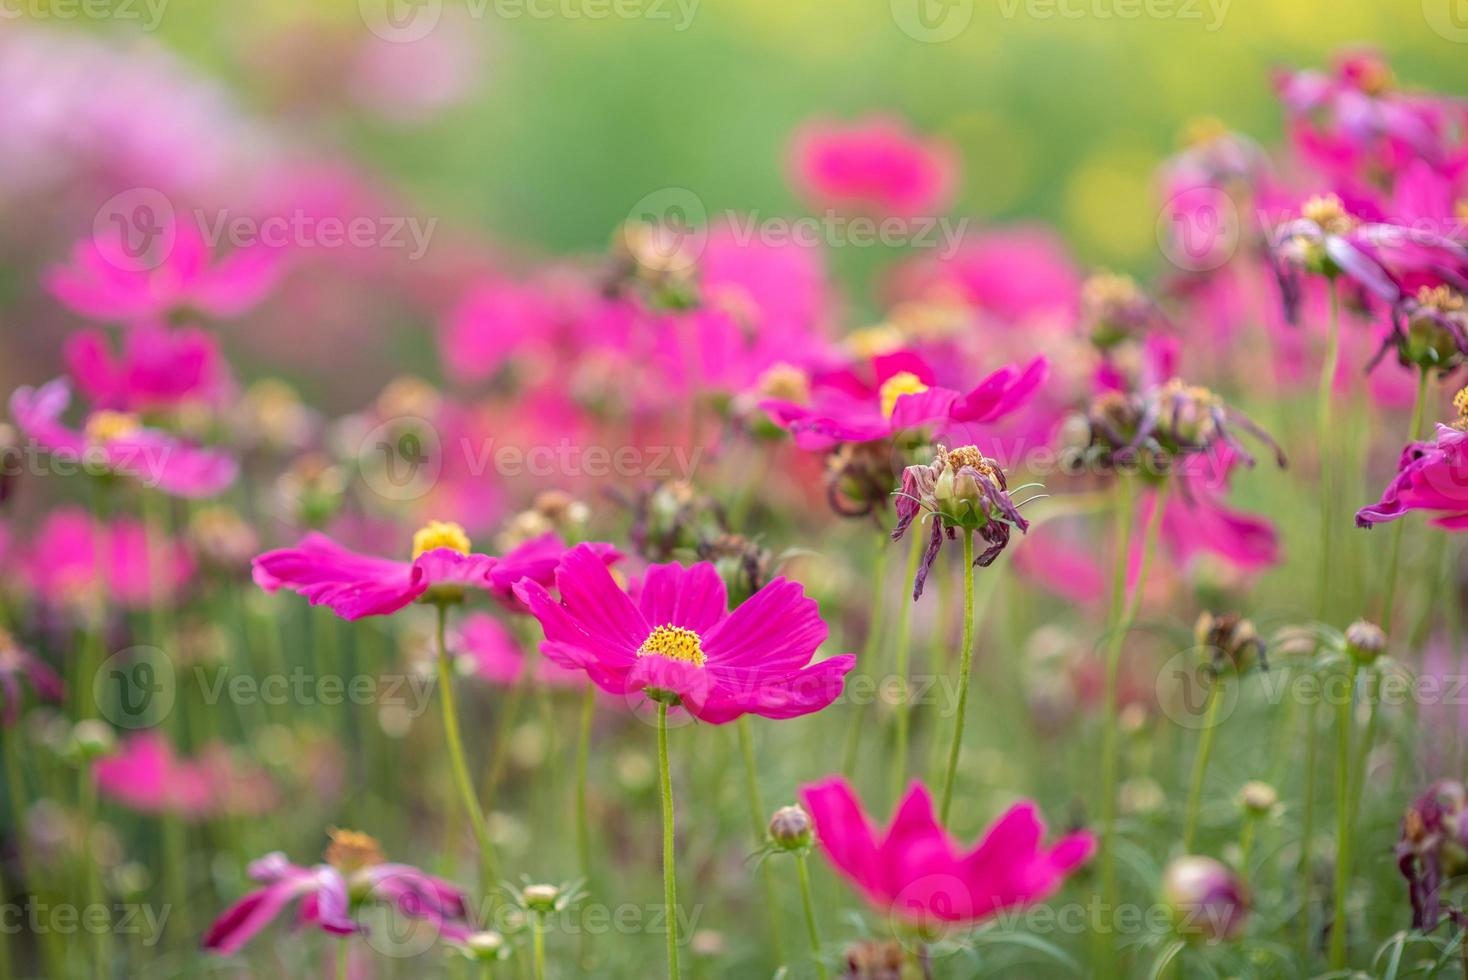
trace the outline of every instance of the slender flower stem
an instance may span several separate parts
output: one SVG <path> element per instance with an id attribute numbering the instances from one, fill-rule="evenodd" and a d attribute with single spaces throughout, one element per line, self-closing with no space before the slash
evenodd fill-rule
<path id="1" fill-rule="evenodd" d="M 1346 938 L 1346 890 L 1349 883 L 1351 815 L 1351 729 L 1353 721 L 1354 694 L 1359 668 L 1357 661 L 1352 657 L 1347 671 L 1348 684 L 1338 706 L 1337 717 L 1337 834 L 1334 888 L 1334 915 L 1331 926 L 1330 964 L 1332 971 L 1345 969 L 1347 955 Z"/>
<path id="2" fill-rule="evenodd" d="M 860 663 L 870 665 L 874 658 L 884 630 L 884 597 L 888 548 L 885 541 L 878 548 L 873 564 L 873 574 L 870 597 L 872 616 L 869 625 Z M 846 742 L 842 771 L 849 780 L 854 772 L 866 715 L 866 704 L 862 703 L 852 706 L 850 722 Z"/>
<path id="3" fill-rule="evenodd" d="M 1216 675 L 1210 688 L 1197 752 L 1191 778 L 1182 843 L 1184 855 L 1193 853 L 1192 846 L 1195 838 L 1202 793 L 1218 721 L 1219 707 L 1222 701 L 1223 676 Z"/>
<path id="4" fill-rule="evenodd" d="M 1097 934 L 1098 966 L 1109 976 L 1116 966 L 1115 936 L 1107 917 L 1113 914 L 1117 903 L 1117 887 L 1115 863 L 1116 797 L 1119 771 L 1118 746 L 1118 681 L 1121 656 L 1125 639 L 1138 612 L 1166 502 L 1168 484 L 1164 482 L 1156 491 L 1151 519 L 1145 532 L 1139 576 L 1129 600 L 1127 596 L 1131 543 L 1134 527 L 1134 477 L 1125 475 L 1119 479 L 1116 503 L 1117 507 L 1116 559 L 1110 607 L 1110 630 L 1104 665 L 1103 714 L 1101 757 L 1101 795 L 1102 839 L 1100 862 L 1103 922 Z"/>
<path id="5" fill-rule="evenodd" d="M 1377 732 L 1379 716 L 1379 704 L 1380 670 L 1374 666 L 1369 669 L 1365 681 L 1363 695 L 1367 711 L 1367 720 L 1352 768 L 1353 780 L 1350 790 L 1351 805 L 1349 826 L 1353 834 L 1359 823 L 1359 816 L 1364 796 L 1365 781 L 1369 757 Z"/>
<path id="6" fill-rule="evenodd" d="M 92 907 L 100 906 L 103 901 L 102 872 L 98 865 L 94 842 L 94 834 L 96 823 L 96 783 L 89 763 L 83 762 L 79 770 L 79 808 L 84 837 L 81 856 L 88 904 Z M 99 980 L 112 974 L 112 957 L 111 932 L 107 929 L 93 930 L 93 951 L 92 975 Z"/>
<path id="7" fill-rule="evenodd" d="M 675 827 L 668 745 L 667 702 L 659 700 L 658 705 L 657 732 L 662 808 L 663 838 L 663 867 L 667 944 L 668 973 L 670 980 L 676 980 L 679 976 L 675 854 Z"/>
<path id="8" fill-rule="evenodd" d="M 736 723 L 746 780 L 746 796 L 750 805 L 751 824 L 756 846 L 762 844 L 766 836 L 765 811 L 757 779 L 757 770 L 752 734 L 747 716 L 740 716 Z M 777 903 L 777 892 L 772 869 L 767 862 L 762 862 L 761 871 L 770 923 L 773 955 L 776 961 L 783 963 L 785 959 L 783 940 L 780 925 L 781 917 Z"/>
<path id="9" fill-rule="evenodd" d="M 546 974 L 546 959 L 544 929 L 544 916 L 538 912 L 531 914 L 533 942 L 533 967 L 535 980 L 545 980 Z"/>
<path id="10" fill-rule="evenodd" d="M 954 732 L 950 748 L 941 801 L 940 822 L 947 827 L 956 772 L 965 726 L 968 692 L 971 672 L 974 640 L 973 631 L 974 590 L 973 585 L 973 529 L 965 528 L 963 532 L 963 630 L 960 657 L 958 698 Z"/>
<path id="11" fill-rule="evenodd" d="M 1253 846 L 1257 831 L 1258 816 L 1251 812 L 1245 815 L 1240 836 L 1240 850 L 1239 873 L 1241 883 L 1247 888 L 1250 880 L 1250 865 Z"/>
<path id="12" fill-rule="evenodd" d="M 1319 742 L 1318 727 L 1318 700 L 1312 700 L 1306 712 L 1304 737 L 1306 742 L 1305 779 L 1301 823 L 1301 849 L 1298 870 L 1298 887 L 1300 899 L 1300 947 L 1302 962 L 1309 962 L 1312 937 L 1311 913 L 1312 869 L 1311 862 L 1315 820 L 1316 774 Z"/>
<path id="13" fill-rule="evenodd" d="M 454 695 L 452 662 L 447 651 L 446 636 L 447 606 L 441 603 L 437 607 L 436 637 L 438 656 L 438 678 L 444 730 L 456 783 L 467 815 L 471 823 L 480 854 L 480 880 L 481 892 L 486 898 L 490 895 L 498 878 L 494 847 L 489 835 L 488 826 L 473 787 L 463 750 Z"/>
<path id="14" fill-rule="evenodd" d="M 1389 634 L 1392 627 L 1401 547 L 1406 521 L 1399 519 L 1393 523 L 1388 563 L 1383 594 L 1380 627 Z M 1420 371 L 1408 439 L 1409 443 L 1419 439 L 1426 402 L 1429 378 L 1429 371 L 1425 368 Z"/>
<path id="15" fill-rule="evenodd" d="M 576 765 L 576 830 L 578 854 L 582 877 L 589 887 L 592 875 L 592 855 L 589 810 L 588 774 L 591 736 L 595 710 L 596 689 L 589 684 L 583 695 L 579 724 Z M 587 968 L 587 960 L 590 954 L 591 930 L 581 930 L 580 953 L 583 969 Z"/>
<path id="16" fill-rule="evenodd" d="M 826 980 L 828 974 L 825 964 L 821 958 L 821 942 L 813 905 L 806 855 L 798 852 L 795 856 L 800 890 L 809 939 L 814 960 L 820 980 Z"/>
<path id="17" fill-rule="evenodd" d="M 910 630 L 911 607 L 916 603 L 909 600 L 907 593 L 916 574 L 923 548 L 921 535 L 914 532 L 909 547 L 909 554 L 904 576 L 897 630 L 894 670 L 899 684 L 899 695 L 895 708 L 895 740 L 891 779 L 891 793 L 894 800 L 900 797 L 906 777 L 909 735 L 910 709 L 908 681 L 911 643 Z"/>
<path id="18" fill-rule="evenodd" d="M 347 939 L 344 937 L 339 940 L 337 947 L 336 964 L 336 974 L 337 980 L 346 980 L 348 973 L 349 949 Z"/>
<path id="19" fill-rule="evenodd" d="M 1324 619 L 1330 593 L 1332 550 L 1333 513 L 1334 509 L 1331 410 L 1333 385 L 1339 362 L 1339 294 L 1334 280 L 1329 285 L 1330 306 L 1327 347 L 1317 389 L 1317 447 L 1320 471 L 1320 560 L 1318 576 L 1317 618 Z"/>

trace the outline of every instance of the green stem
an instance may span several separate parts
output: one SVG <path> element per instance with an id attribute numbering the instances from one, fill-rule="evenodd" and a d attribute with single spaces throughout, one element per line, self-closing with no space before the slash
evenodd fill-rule
<path id="1" fill-rule="evenodd" d="M 766 836 L 765 812 L 757 778 L 757 769 L 750 724 L 747 716 L 740 716 L 736 723 L 743 761 L 746 785 L 746 796 L 749 802 L 752 830 L 756 846 L 762 845 Z M 763 861 L 761 871 L 770 923 L 772 950 L 776 962 L 784 962 L 785 958 L 776 888 L 770 863 Z"/>
<path id="2" fill-rule="evenodd" d="M 1346 892 L 1349 880 L 1351 816 L 1351 729 L 1353 721 L 1354 695 L 1359 666 L 1353 657 L 1347 670 L 1348 683 L 1337 709 L 1337 840 L 1334 885 L 1334 915 L 1331 926 L 1330 964 L 1332 970 L 1344 970 L 1347 958 L 1346 931 Z"/>
<path id="3" fill-rule="evenodd" d="M 1117 498 L 1117 551 L 1110 607 L 1110 631 L 1104 666 L 1101 793 L 1102 837 L 1100 864 L 1103 922 L 1097 938 L 1098 963 L 1106 976 L 1116 967 L 1115 934 L 1107 917 L 1113 915 L 1117 902 L 1115 854 L 1117 784 L 1119 775 L 1118 684 L 1120 661 L 1125 639 L 1140 606 L 1166 502 L 1168 483 L 1163 483 L 1156 491 L 1151 519 L 1145 532 L 1139 576 L 1129 600 L 1127 586 L 1134 519 L 1134 476 L 1122 475 L 1119 480 Z"/>
<path id="4" fill-rule="evenodd" d="M 818 975 L 822 980 L 826 980 L 828 973 L 824 962 L 821 957 L 821 942 L 813 905 L 808 868 L 805 854 L 798 852 L 795 856 L 800 890 L 811 948 Z"/>
<path id="5" fill-rule="evenodd" d="M 533 954 L 533 967 L 535 980 L 545 980 L 546 974 L 546 961 L 543 914 L 537 912 L 532 914 Z"/>
<path id="6" fill-rule="evenodd" d="M 973 557 L 973 528 L 964 528 L 963 535 L 963 628 L 960 655 L 958 701 L 954 732 L 950 748 L 940 807 L 940 822 L 947 827 L 956 772 L 965 727 L 968 691 L 971 672 L 974 640 L 973 631 L 974 620 Z"/>
<path id="7" fill-rule="evenodd" d="M 909 554 L 902 585 L 901 604 L 898 618 L 894 669 L 897 681 L 898 695 L 895 711 L 895 742 L 891 778 L 891 793 L 894 800 L 900 797 L 905 780 L 908 751 L 910 712 L 908 681 L 911 641 L 910 632 L 911 609 L 915 602 L 908 599 L 907 592 L 915 576 L 923 550 L 922 536 L 914 528 L 909 548 Z"/>
<path id="8" fill-rule="evenodd" d="M 440 603 L 437 607 L 436 637 L 438 656 L 438 678 L 444 730 L 454 776 L 465 811 L 471 823 L 480 854 L 480 887 L 482 895 L 488 898 L 498 877 L 493 843 L 489 837 L 488 826 L 473 787 L 463 749 L 454 695 L 452 662 L 448 653 L 446 641 L 447 605 Z M 447 844 L 452 849 L 452 840 Z"/>
<path id="9" fill-rule="evenodd" d="M 592 856 L 589 809 L 589 789 L 588 778 L 590 747 L 595 708 L 596 690 L 594 686 L 588 685 L 583 695 L 579 724 L 576 765 L 576 831 L 579 862 L 583 879 L 590 888 L 592 874 Z M 591 932 L 582 928 L 579 945 L 583 969 L 587 968 L 587 960 L 590 954 Z"/>
<path id="10" fill-rule="evenodd" d="M 349 952 L 348 941 L 344 936 L 338 943 L 336 961 L 336 974 L 337 980 L 346 980 L 348 974 Z"/>
<path id="11" fill-rule="evenodd" d="M 884 542 L 878 549 L 873 565 L 873 576 L 870 597 L 872 615 L 859 664 L 871 665 L 884 630 L 884 614 L 886 606 L 884 598 L 887 556 L 888 550 Z M 854 773 L 867 707 L 866 703 L 852 705 L 842 768 L 843 775 L 849 780 Z"/>
<path id="12" fill-rule="evenodd" d="M 675 827 L 668 745 L 667 702 L 659 700 L 658 704 L 657 735 L 662 807 L 664 900 L 666 920 L 668 973 L 670 980 L 677 980 L 679 975 L 675 856 Z"/>
<path id="13" fill-rule="evenodd" d="M 1191 779 L 1182 845 L 1184 854 L 1193 854 L 1192 846 L 1195 838 L 1202 793 L 1217 726 L 1219 707 L 1222 701 L 1223 676 L 1215 676 L 1209 692 L 1200 740 Z"/>
<path id="14" fill-rule="evenodd" d="M 1333 385 L 1339 362 L 1339 294 L 1333 279 L 1329 287 L 1330 302 L 1327 347 L 1317 389 L 1317 447 L 1320 471 L 1320 561 L 1318 575 L 1317 618 L 1324 619 L 1328 603 L 1331 573 L 1331 533 L 1333 529 L 1332 445 L 1331 410 Z"/>
<path id="15" fill-rule="evenodd" d="M 1239 877 L 1246 890 L 1249 884 L 1251 855 L 1256 832 L 1257 817 L 1251 812 L 1245 814 L 1243 825 L 1241 829 L 1240 846 Z"/>
<path id="16" fill-rule="evenodd" d="M 1392 627 L 1401 548 L 1406 522 L 1400 519 L 1393 523 L 1388 563 L 1382 601 L 1381 628 L 1389 634 Z M 1429 377 L 1429 372 L 1425 368 L 1420 371 L 1408 439 L 1410 443 L 1418 440 L 1425 409 Z"/>
<path id="17" fill-rule="evenodd" d="M 1367 720 L 1353 767 L 1353 780 L 1350 793 L 1351 802 L 1350 825 L 1352 832 L 1359 826 L 1359 816 L 1364 796 L 1365 779 L 1370 754 L 1377 732 L 1379 716 L 1379 701 L 1380 671 L 1372 667 L 1367 676 L 1363 694 L 1367 710 Z"/>
<path id="18" fill-rule="evenodd" d="M 81 856 L 83 861 L 88 905 L 99 906 L 103 903 L 102 873 L 93 844 L 96 825 L 97 794 L 96 785 L 90 764 L 83 762 L 79 771 L 79 808 L 84 837 Z M 112 959 L 111 930 L 99 929 L 92 932 L 93 942 L 92 976 L 99 979 L 112 974 Z"/>
<path id="19" fill-rule="evenodd" d="M 1311 864 L 1315 819 L 1316 777 L 1319 741 L 1318 730 L 1318 700 L 1312 700 L 1306 713 L 1304 734 L 1306 746 L 1305 779 L 1301 824 L 1301 851 L 1298 869 L 1300 902 L 1299 917 L 1302 962 L 1309 962 L 1312 938 L 1311 916 L 1312 868 Z"/>

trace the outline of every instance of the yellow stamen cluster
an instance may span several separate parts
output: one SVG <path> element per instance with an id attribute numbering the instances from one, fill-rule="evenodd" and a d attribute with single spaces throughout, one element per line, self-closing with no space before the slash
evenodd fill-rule
<path id="1" fill-rule="evenodd" d="M 756 389 L 761 396 L 787 401 L 798 404 L 805 404 L 810 399 L 810 382 L 808 374 L 800 368 L 781 362 L 773 365 L 762 373 L 756 383 Z"/>
<path id="2" fill-rule="evenodd" d="M 94 444 L 103 445 L 113 440 L 130 436 L 141 428 L 141 424 L 137 416 L 129 413 L 106 410 L 100 410 L 93 413 L 87 420 L 84 431 L 87 439 Z"/>
<path id="3" fill-rule="evenodd" d="M 1094 274 L 1084 282 L 1082 292 L 1082 304 L 1087 317 L 1092 320 L 1103 319 L 1116 312 L 1125 310 L 1139 303 L 1142 298 L 1141 288 L 1131 276 L 1103 272 Z"/>
<path id="4" fill-rule="evenodd" d="M 336 828 L 328 828 L 328 834 L 331 840 L 324 854 L 326 862 L 341 871 L 349 873 L 371 866 L 384 863 L 386 859 L 378 842 L 372 837 L 364 833 Z"/>
<path id="5" fill-rule="evenodd" d="M 656 627 L 637 651 L 638 657 L 656 655 L 692 664 L 699 667 L 704 666 L 705 658 L 701 646 L 701 640 L 697 632 L 668 624 Z"/>
<path id="6" fill-rule="evenodd" d="M 910 372 L 898 372 L 884 382 L 879 391 L 882 414 L 889 419 L 893 416 L 899 397 L 910 394 L 919 394 L 928 390 L 928 386 L 915 375 Z"/>
<path id="7" fill-rule="evenodd" d="M 438 390 L 424 379 L 409 374 L 394 379 L 386 385 L 375 401 L 375 409 L 382 419 L 413 418 L 429 419 L 435 416 L 441 404 L 442 398 Z"/>
<path id="8" fill-rule="evenodd" d="M 1457 392 L 1453 400 L 1453 404 L 1458 413 L 1458 418 L 1454 425 L 1458 429 L 1468 429 L 1468 386 Z"/>
<path id="9" fill-rule="evenodd" d="M 1206 116 L 1196 118 L 1188 122 L 1183 128 L 1180 141 L 1184 147 L 1194 148 L 1207 146 L 1226 136 L 1229 131 L 1227 126 L 1216 117 Z"/>
<path id="10" fill-rule="evenodd" d="M 860 358 L 868 358 L 882 355 L 900 349 L 904 342 L 903 334 L 892 325 L 883 324 L 854 330 L 844 338 L 844 344 L 853 355 Z"/>
<path id="11" fill-rule="evenodd" d="M 428 551 L 445 548 L 467 555 L 471 550 L 470 540 L 461 525 L 452 522 L 430 521 L 427 525 L 414 533 L 412 558 L 416 559 Z"/>
<path id="12" fill-rule="evenodd" d="M 1454 208 L 1454 213 L 1455 217 L 1458 221 L 1468 223 L 1468 199 L 1464 199 L 1456 202 Z"/>
<path id="13" fill-rule="evenodd" d="M 1340 198 L 1335 193 L 1310 197 L 1301 208 L 1301 213 L 1304 218 L 1316 224 L 1327 234 L 1342 235 L 1351 231 L 1357 225 L 1357 220 L 1347 213 Z"/>
<path id="14" fill-rule="evenodd" d="M 1463 311 L 1465 307 L 1464 297 L 1447 286 L 1441 286 L 1431 287 L 1423 286 L 1419 290 L 1416 298 L 1420 304 L 1445 314 L 1457 313 Z"/>
<path id="15" fill-rule="evenodd" d="M 988 477 L 993 478 L 996 473 L 994 463 L 982 454 L 976 446 L 970 445 L 948 450 L 940 444 L 938 451 L 941 458 L 946 458 L 948 467 L 955 473 L 965 467 L 970 467 Z"/>
<path id="16" fill-rule="evenodd" d="M 1357 79 L 1358 86 L 1363 93 L 1372 96 L 1380 96 L 1393 90 L 1396 86 L 1396 78 L 1390 66 L 1378 59 L 1371 59 L 1361 66 Z"/>

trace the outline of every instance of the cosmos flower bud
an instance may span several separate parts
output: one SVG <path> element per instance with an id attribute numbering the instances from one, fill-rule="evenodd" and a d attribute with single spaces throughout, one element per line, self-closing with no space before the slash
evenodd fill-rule
<path id="1" fill-rule="evenodd" d="M 223 571 L 232 572 L 247 568 L 251 559 L 257 552 L 258 538 L 254 530 L 233 507 L 222 504 L 200 507 L 189 521 L 188 536 L 193 550 L 208 565 Z"/>
<path id="2" fill-rule="evenodd" d="M 346 488 L 346 479 L 341 469 L 321 454 L 309 453 L 298 458 L 288 470 L 280 476 L 277 482 L 277 489 L 285 509 L 293 521 L 307 527 L 320 527 L 329 521 L 340 510 Z"/>
<path id="3" fill-rule="evenodd" d="M 1195 625 L 1195 641 L 1211 659 L 1211 666 L 1216 676 L 1224 672 L 1243 673 L 1257 660 L 1267 670 L 1266 648 L 1251 621 L 1236 613 L 1218 615 L 1204 611 Z"/>
<path id="4" fill-rule="evenodd" d="M 1129 276 L 1098 272 L 1084 283 L 1082 291 L 1082 317 L 1089 328 L 1091 341 L 1099 350 L 1108 351 L 1125 341 L 1137 337 L 1161 321 L 1160 315 L 1152 303 L 1134 280 Z"/>
<path id="5" fill-rule="evenodd" d="M 1175 930 L 1182 936 L 1212 942 L 1225 941 L 1237 935 L 1247 918 L 1249 901 L 1245 887 L 1232 871 L 1216 859 L 1195 855 L 1188 855 L 1173 860 L 1165 869 L 1162 880 L 1162 898 L 1172 914 Z"/>
<path id="6" fill-rule="evenodd" d="M 809 847 L 813 838 L 813 826 L 809 814 L 799 805 L 784 806 L 776 811 L 769 822 L 768 831 L 770 839 L 779 849 L 787 851 L 800 851 Z"/>
<path id="7" fill-rule="evenodd" d="M 1380 627 L 1364 620 L 1357 620 L 1348 627 L 1345 633 L 1346 652 L 1359 663 L 1364 666 L 1372 664 L 1384 652 L 1387 642 L 1386 634 Z"/>
<path id="8" fill-rule="evenodd" d="M 462 940 L 461 947 L 470 958 L 484 962 L 494 962 L 508 955 L 509 947 L 503 935 L 496 930 L 473 932 Z"/>
<path id="9" fill-rule="evenodd" d="M 114 749 L 116 742 L 112 729 L 102 721 L 93 719 L 80 722 L 73 728 L 67 749 L 73 761 L 83 764 L 107 754 Z"/>
<path id="10" fill-rule="evenodd" d="M 544 914 L 555 911 L 557 903 L 561 895 L 561 889 L 557 886 L 549 884 L 532 884 L 524 887 L 521 891 L 521 899 L 526 908 L 533 912 Z"/>
<path id="11" fill-rule="evenodd" d="M 1240 792 L 1239 801 L 1242 808 L 1252 816 L 1267 816 L 1273 811 L 1278 802 L 1278 793 L 1272 785 L 1259 781 L 1250 781 L 1243 786 Z"/>

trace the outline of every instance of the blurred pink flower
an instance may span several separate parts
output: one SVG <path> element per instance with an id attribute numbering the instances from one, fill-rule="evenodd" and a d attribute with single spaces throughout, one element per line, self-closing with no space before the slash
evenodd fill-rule
<path id="1" fill-rule="evenodd" d="M 211 745 L 195 760 L 181 759 L 161 733 L 143 731 L 124 740 L 114 753 L 93 762 L 93 771 L 100 793 L 131 809 L 150 814 L 173 814 L 189 819 L 203 819 L 229 814 L 259 814 L 272 809 L 276 802 L 276 789 L 262 770 L 238 766 L 227 746 Z"/>
<path id="2" fill-rule="evenodd" d="M 817 841 L 836 870 L 857 888 L 874 908 L 899 920 L 924 926 L 982 921 L 1009 909 L 1044 901 L 1059 889 L 1066 877 L 1088 860 L 1097 846 L 1093 835 L 1084 831 L 1067 835 L 1048 848 L 1043 842 L 1047 831 L 1034 803 L 1026 801 L 1013 806 L 994 823 L 972 850 L 963 849 L 936 820 L 930 795 L 923 785 L 915 781 L 900 804 L 885 835 L 868 818 L 851 786 L 843 778 L 835 777 L 802 788 L 800 796 L 815 823 Z"/>
<path id="3" fill-rule="evenodd" d="M 1396 475 L 1387 486 L 1378 502 L 1360 509 L 1355 517 L 1356 526 L 1366 528 L 1400 518 L 1412 510 L 1425 511 L 1432 515 L 1431 524 L 1451 530 L 1468 530 L 1468 431 L 1439 423 L 1433 440 L 1409 443 L 1402 451 Z"/>
<path id="4" fill-rule="evenodd" d="M 66 688 L 59 675 L 38 656 L 22 647 L 13 635 L 0 628 L 0 727 L 11 728 L 19 716 L 22 695 L 20 682 L 23 678 L 37 695 L 49 701 L 60 701 Z"/>
<path id="5" fill-rule="evenodd" d="M 920 255 L 902 262 L 893 274 L 887 290 L 893 299 L 941 301 L 955 299 L 1008 325 L 1044 317 L 1073 318 L 1079 307 L 1082 277 L 1063 240 L 1049 226 L 1021 224 L 969 235 L 952 255 Z"/>
<path id="6" fill-rule="evenodd" d="M 82 430 L 71 429 L 59 420 L 71 403 L 71 391 L 66 381 L 58 378 L 38 388 L 22 387 L 15 390 L 10 399 L 11 414 L 21 432 L 49 451 L 53 457 L 90 472 L 94 469 L 133 477 L 145 486 L 176 496 L 193 498 L 213 496 L 230 485 L 238 474 L 238 463 L 224 452 L 193 446 L 162 430 L 144 427 L 136 416 L 104 409 L 92 412 Z"/>
<path id="7" fill-rule="evenodd" d="M 497 686 L 511 687 L 519 683 L 529 660 L 512 632 L 496 618 L 486 613 L 476 612 L 465 617 L 458 629 L 456 646 L 460 654 L 472 663 L 475 676 Z M 578 689 L 586 686 L 587 678 L 584 672 L 568 668 L 540 656 L 535 661 L 533 676 L 536 682 L 546 687 Z"/>
<path id="8" fill-rule="evenodd" d="M 828 633 L 817 606 L 796 583 L 778 577 L 729 614 L 724 583 L 711 563 L 652 565 L 641 583 L 636 602 L 614 581 L 600 554 L 583 543 L 567 553 L 554 575 L 561 600 L 555 601 L 541 584 L 525 580 L 515 590 L 544 628 L 543 654 L 560 665 L 584 671 L 599 688 L 622 697 L 639 692 L 672 698 L 700 720 L 721 725 L 746 714 L 788 719 L 821 710 L 838 698 L 855 656 L 843 655 L 811 662 Z"/>
<path id="9" fill-rule="evenodd" d="M 211 924 L 203 938 L 203 949 L 219 955 L 232 955 L 263 930 L 293 902 L 299 900 L 298 924 L 310 925 L 337 936 L 349 936 L 365 930 L 354 918 L 357 905 L 368 900 L 393 907 L 401 915 L 429 922 L 443 939 L 462 939 L 471 933 L 464 893 L 454 885 L 411 866 L 386 862 L 375 841 L 365 835 L 344 831 L 334 831 L 326 862 L 308 868 L 292 864 L 284 854 L 276 851 L 250 864 L 248 876 L 265 886 L 246 895 Z"/>
<path id="10" fill-rule="evenodd" d="M 219 404 L 233 388 L 228 367 L 213 335 L 197 328 L 171 329 L 145 321 L 121 332 L 121 349 L 115 353 L 106 331 L 88 327 L 69 334 L 64 346 L 64 356 L 70 378 L 93 405 L 100 408 L 136 412 L 169 408 L 190 402 Z"/>
<path id="11" fill-rule="evenodd" d="M 159 226 L 140 230 L 148 237 L 139 253 L 120 238 L 94 235 L 74 244 L 70 265 L 54 266 L 44 276 L 44 286 L 57 300 L 77 314 L 100 321 L 127 323 L 177 316 L 200 315 L 218 319 L 236 318 L 258 304 L 273 289 L 282 271 L 282 252 L 259 244 L 239 248 L 221 257 L 214 256 L 201 230 L 192 223 L 175 215 L 158 216 Z"/>
<path id="12" fill-rule="evenodd" d="M 1270 521 L 1228 508 L 1221 499 L 1227 492 L 1229 476 L 1239 463 L 1238 453 L 1223 445 L 1212 450 L 1185 458 L 1172 477 L 1173 488 L 1168 497 L 1159 532 L 1160 541 L 1178 567 L 1185 570 L 1201 555 L 1212 555 L 1245 572 L 1259 571 L 1277 564 L 1280 558 L 1279 535 Z M 1156 494 L 1148 492 L 1139 503 L 1135 527 L 1146 527 L 1154 511 Z M 1142 544 L 1139 540 L 1131 556 L 1129 578 L 1134 583 L 1140 575 Z"/>
<path id="13" fill-rule="evenodd" d="M 793 135 L 789 153 L 789 179 L 795 191 L 811 208 L 834 208 L 897 216 L 933 215 L 948 210 L 958 183 L 960 165 L 956 153 L 944 141 L 922 139 L 897 118 L 873 117 L 849 125 L 828 121 L 809 121 Z"/>
<path id="14" fill-rule="evenodd" d="M 159 598 L 172 600 L 193 576 L 195 567 L 186 547 L 173 539 L 155 536 L 152 540 L 144 524 L 122 517 L 103 527 L 79 507 L 61 507 L 49 513 L 36 530 L 20 558 L 23 578 L 41 599 L 57 606 L 97 599 L 128 608 L 146 608 L 154 599 L 153 570 L 160 571 Z"/>

